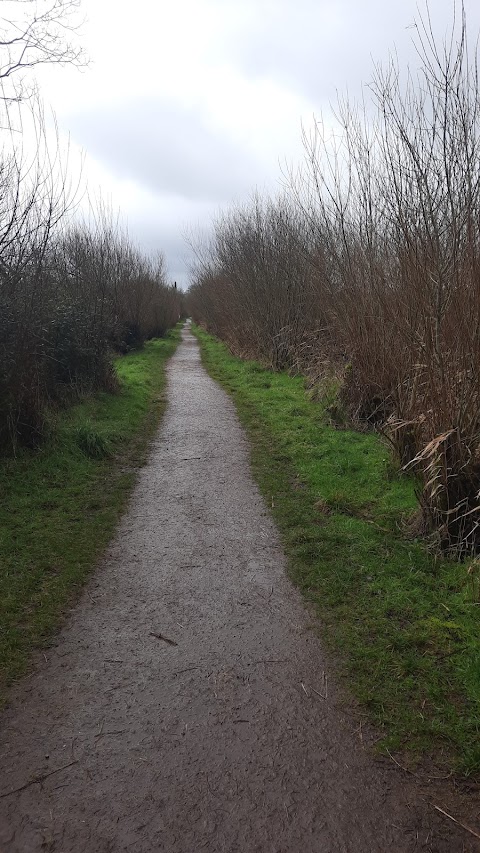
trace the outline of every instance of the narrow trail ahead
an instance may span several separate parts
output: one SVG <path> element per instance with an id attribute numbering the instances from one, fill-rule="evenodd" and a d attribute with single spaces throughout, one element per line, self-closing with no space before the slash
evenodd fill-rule
<path id="1" fill-rule="evenodd" d="M 308 614 L 285 574 L 285 562 L 275 529 L 249 472 L 247 445 L 231 402 L 202 369 L 196 339 L 185 329 L 182 343 L 169 366 L 169 408 L 115 539 L 55 645 L 39 662 L 37 672 L 18 685 L 0 721 L 0 849 L 9 853 L 51 851 L 58 853 L 154 853 L 221 853 L 390 853 L 470 850 L 465 834 L 436 814 L 397 769 L 364 749 L 355 722 L 328 679 L 328 697 L 323 699 L 325 659 Z M 29 784 L 36 775 L 44 781 Z"/>

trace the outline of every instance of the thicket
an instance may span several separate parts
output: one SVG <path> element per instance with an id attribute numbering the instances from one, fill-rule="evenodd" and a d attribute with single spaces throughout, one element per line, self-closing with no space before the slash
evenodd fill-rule
<path id="1" fill-rule="evenodd" d="M 112 355 L 142 345 L 146 339 L 162 335 L 179 320 L 180 297 L 175 288 L 167 285 L 162 255 L 154 262 L 142 256 L 102 212 L 94 226 L 67 224 L 69 205 L 64 181 L 56 164 L 52 164 L 46 148 L 36 151 L 33 163 L 17 148 L 0 154 L 0 447 L 14 447 L 17 443 L 36 444 L 42 437 L 45 412 L 52 403 L 60 402 L 75 392 L 100 388 L 113 388 Z"/>
<path id="2" fill-rule="evenodd" d="M 42 439 L 47 408 L 88 389 L 114 388 L 112 361 L 113 354 L 141 346 L 146 339 L 162 335 L 179 320 L 181 294 L 167 284 L 163 256 L 152 262 L 136 250 L 100 204 L 91 224 L 75 224 L 71 213 L 75 203 L 75 192 L 68 180 L 68 158 L 61 155 L 58 139 L 50 140 L 39 98 L 23 79 L 11 85 L 11 76 L 40 63 L 84 63 L 83 53 L 64 37 L 74 29 L 71 17 L 78 7 L 77 0 L 33 3 L 28 1 L 8 6 L 18 11 L 15 20 L 0 21 L 0 451 L 10 450 L 18 444 L 34 445 Z"/>
<path id="3" fill-rule="evenodd" d="M 192 317 L 205 323 L 210 331 L 227 342 L 234 353 L 247 358 L 256 358 L 278 369 L 292 368 L 303 345 L 307 328 L 312 331 L 318 326 L 321 309 L 318 294 L 317 275 L 310 256 L 310 239 L 303 217 L 285 197 L 278 200 L 264 199 L 256 195 L 251 206 L 239 207 L 220 216 L 215 224 L 213 240 L 203 253 L 195 282 L 189 290 L 188 299 Z"/>
<path id="4" fill-rule="evenodd" d="M 437 42 L 429 16 L 418 22 L 416 44 L 420 65 L 417 75 L 403 74 L 395 64 L 376 68 L 367 99 L 359 106 L 340 100 L 333 132 L 317 120 L 311 133 L 304 132 L 305 161 L 297 172 L 289 174 L 289 192 L 278 200 L 254 199 L 251 205 L 228 212 L 216 221 L 212 240 L 199 259 L 188 301 L 193 318 L 227 343 L 235 353 L 255 358 L 275 368 L 313 369 L 318 373 L 334 370 L 342 375 L 341 396 L 352 417 L 380 428 L 392 443 L 403 466 L 418 475 L 422 528 L 445 550 L 460 556 L 480 551 L 480 147 L 480 103 L 476 53 L 469 53 L 463 9 L 461 19 L 453 24 L 450 40 Z"/>

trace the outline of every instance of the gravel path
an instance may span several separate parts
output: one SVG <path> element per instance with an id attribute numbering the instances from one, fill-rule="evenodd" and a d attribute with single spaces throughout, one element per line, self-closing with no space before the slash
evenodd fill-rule
<path id="1" fill-rule="evenodd" d="M 285 562 L 274 527 L 248 470 L 248 447 L 230 400 L 202 369 L 196 341 L 188 330 L 169 366 L 169 406 L 147 466 L 141 471 L 129 508 L 103 562 L 54 646 L 39 663 L 37 672 L 17 685 L 10 705 L 0 719 L 0 849 L 9 853 L 44 851 L 63 853 L 106 853 L 110 851 L 185 853 L 294 853 L 389 853 L 474 850 L 465 834 L 432 810 L 392 763 L 373 758 L 356 730 L 358 723 L 338 695 L 329 672 L 325 699 L 325 658 L 306 609 L 285 575 Z M 29 784 L 35 775 L 44 781 Z"/>

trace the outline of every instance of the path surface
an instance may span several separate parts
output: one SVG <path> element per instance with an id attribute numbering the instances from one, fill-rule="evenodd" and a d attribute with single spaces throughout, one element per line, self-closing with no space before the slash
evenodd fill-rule
<path id="1" fill-rule="evenodd" d="M 10 706 L 0 720 L 0 849 L 9 853 L 51 851 L 58 853 L 154 853 L 221 853 L 389 853 L 474 850 L 466 836 L 426 804 L 392 764 L 372 758 L 355 731 L 357 724 L 343 709 L 329 677 L 327 698 L 323 700 L 325 659 L 305 609 L 285 575 L 285 564 L 276 532 L 248 470 L 248 448 L 230 400 L 209 378 L 201 366 L 196 342 L 188 331 L 169 367 L 169 407 L 147 466 L 142 470 L 131 503 L 105 559 L 59 638 L 36 673 L 17 686 Z M 50 774 L 44 780 L 4 797 L 38 775 Z M 178 644 L 173 646 L 153 634 L 163 635 Z"/>

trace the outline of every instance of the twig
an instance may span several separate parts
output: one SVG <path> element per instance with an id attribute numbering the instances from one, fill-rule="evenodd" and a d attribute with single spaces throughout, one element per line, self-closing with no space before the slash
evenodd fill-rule
<path id="1" fill-rule="evenodd" d="M 179 644 L 173 640 L 168 638 L 160 633 L 154 632 L 150 632 L 150 635 L 160 640 L 162 640 L 169 644 L 169 645 L 176 646 Z"/>
<path id="2" fill-rule="evenodd" d="M 307 691 L 303 682 L 301 682 L 301 686 L 306 696 L 309 697 L 309 693 Z"/>
<path id="3" fill-rule="evenodd" d="M 411 775 L 416 776 L 416 775 L 413 771 L 399 763 L 390 752 L 386 747 L 386 751 L 389 756 L 394 763 L 401 769 L 405 772 Z"/>
<path id="4" fill-rule="evenodd" d="M 274 592 L 274 587 L 272 586 L 270 591 L 267 596 L 260 592 L 258 593 L 261 597 L 263 600 L 270 601 L 271 598 Z"/>
<path id="5" fill-rule="evenodd" d="M 326 700 L 327 696 L 321 693 L 314 688 L 313 687 L 311 688 L 314 693 L 324 700 Z"/>
<path id="6" fill-rule="evenodd" d="M 433 804 L 434 809 L 435 809 L 442 814 L 454 822 L 475 837 L 480 839 L 480 834 L 452 816 L 439 806 Z"/>
<path id="7" fill-rule="evenodd" d="M 201 668 L 198 666 L 192 666 L 175 672 L 172 674 L 175 675 L 175 676 L 183 673 L 199 669 Z"/>
<path id="8" fill-rule="evenodd" d="M 386 747 L 386 752 L 394 763 L 401 769 L 405 772 L 411 775 L 422 782 L 437 781 L 443 781 L 448 779 L 452 777 L 452 772 L 446 775 L 438 776 L 430 776 L 430 775 L 423 777 L 406 767 L 399 763 L 390 752 Z"/>
<path id="9" fill-rule="evenodd" d="M 51 776 L 78 763 L 78 760 L 73 760 L 65 765 L 44 774 L 39 774 L 35 776 L 29 781 L 18 787 L 2 794 L 0 794 L 0 798 L 4 798 L 24 790 L 30 786 L 37 783 L 41 783 Z"/>
<path id="10" fill-rule="evenodd" d="M 323 677 L 324 693 L 321 693 L 314 688 L 312 687 L 313 692 L 315 692 L 318 696 L 324 700 L 327 700 L 328 696 L 328 688 L 327 677 L 325 672 L 323 672 Z"/>
<path id="11" fill-rule="evenodd" d="M 102 732 L 96 735 L 97 738 L 109 735 L 114 735 L 121 734 L 125 733 L 126 730 L 111 730 L 113 731 L 108 731 Z"/>

